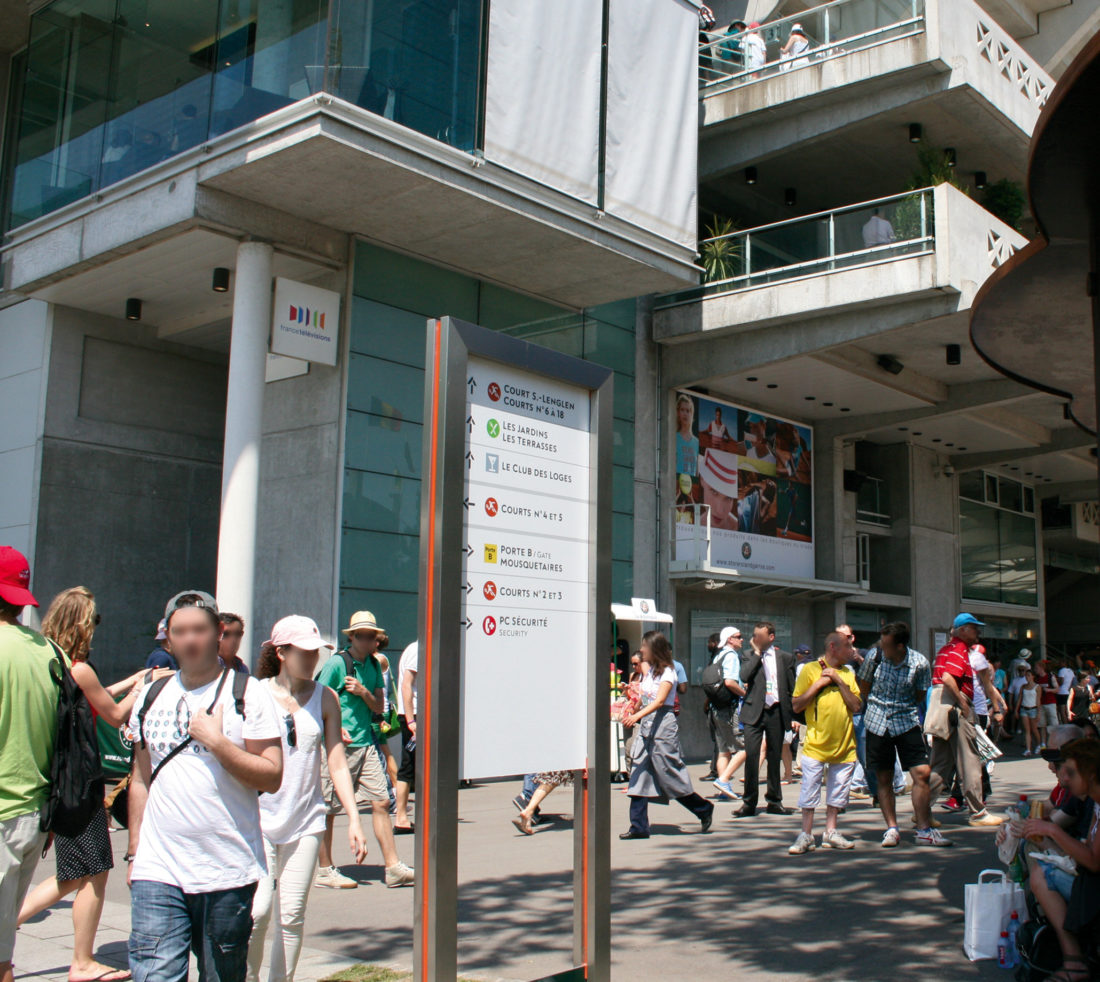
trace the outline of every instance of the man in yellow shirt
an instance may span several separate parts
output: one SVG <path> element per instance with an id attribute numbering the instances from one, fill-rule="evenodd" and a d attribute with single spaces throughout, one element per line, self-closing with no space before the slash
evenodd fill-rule
<path id="1" fill-rule="evenodd" d="M 853 716 L 861 711 L 861 697 L 857 678 L 849 663 L 853 655 L 851 639 L 843 634 L 834 631 L 826 638 L 826 652 L 823 658 L 806 664 L 798 677 L 792 698 L 794 713 L 805 712 L 806 734 L 801 753 L 802 777 L 799 804 L 802 811 L 802 830 L 788 852 L 792 855 L 799 855 L 817 848 L 813 833 L 814 813 L 819 803 L 822 783 L 826 783 L 827 818 L 822 848 L 852 849 L 855 842 L 842 836 L 835 827 L 841 809 L 847 806 L 849 792 L 857 758 Z"/>

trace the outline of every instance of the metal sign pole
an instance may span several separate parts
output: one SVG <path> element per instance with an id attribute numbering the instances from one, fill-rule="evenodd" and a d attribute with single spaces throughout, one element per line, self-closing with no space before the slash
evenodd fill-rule
<path id="1" fill-rule="evenodd" d="M 474 414 L 467 414 L 467 398 L 476 383 L 470 371 L 470 356 L 527 374 L 535 383 L 562 384 L 588 393 L 588 474 L 585 609 L 586 646 L 585 752 L 587 768 L 575 781 L 573 970 L 562 975 L 604 982 L 610 979 L 610 806 L 609 701 L 611 503 L 612 375 L 611 370 L 450 318 L 429 321 L 426 369 L 420 548 L 420 670 L 417 676 L 418 697 L 416 839 L 417 870 L 414 917 L 414 982 L 453 982 L 457 974 L 457 894 L 458 794 L 464 682 L 464 640 L 473 623 L 462 611 L 470 589 L 463 574 L 464 563 L 474 563 L 471 547 L 465 542 L 466 478 L 475 456 L 466 446 Z M 496 616 L 486 616 L 480 626 L 489 637 L 499 629 Z M 490 496 L 482 505 L 496 516 L 496 500 Z M 496 419 L 490 419 L 494 438 L 501 434 Z M 495 558 L 498 546 L 483 546 Z M 491 398 L 500 399 L 499 386 Z"/>

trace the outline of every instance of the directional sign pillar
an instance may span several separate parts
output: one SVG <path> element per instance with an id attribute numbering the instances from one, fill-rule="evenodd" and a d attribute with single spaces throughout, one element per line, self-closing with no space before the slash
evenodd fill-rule
<path id="1" fill-rule="evenodd" d="M 560 976 L 607 982 L 610 976 L 609 649 L 612 374 L 609 369 L 449 318 L 429 322 L 421 519 L 420 630 L 414 975 L 417 982 L 451 982 L 457 975 L 458 781 L 556 770 L 575 770 L 573 970 Z M 530 713 L 537 712 L 546 726 L 531 726 Z M 537 706 L 516 693 L 537 695 Z"/>

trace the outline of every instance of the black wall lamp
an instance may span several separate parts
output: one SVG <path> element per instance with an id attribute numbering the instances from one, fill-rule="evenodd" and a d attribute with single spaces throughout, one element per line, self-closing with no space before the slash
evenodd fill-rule
<path id="1" fill-rule="evenodd" d="M 957 164 L 957 156 L 955 148 L 949 147 L 944 149 L 945 161 L 948 167 L 955 168 Z"/>
<path id="2" fill-rule="evenodd" d="M 793 207 L 797 201 L 797 193 L 796 189 L 792 187 L 785 188 L 785 204 L 790 207 Z"/>
<path id="3" fill-rule="evenodd" d="M 746 185 L 756 185 L 758 177 L 756 166 L 747 166 L 744 170 L 744 177 Z"/>
<path id="4" fill-rule="evenodd" d="M 903 363 L 895 357 L 891 355 L 884 354 L 877 357 L 877 365 L 885 371 L 893 375 L 898 375 L 903 371 L 904 367 Z"/>
<path id="5" fill-rule="evenodd" d="M 961 364 L 961 346 L 958 344 L 948 344 L 946 347 L 946 364 L 950 366 L 957 366 Z"/>
<path id="6" fill-rule="evenodd" d="M 976 190 L 984 190 L 987 185 L 987 174 L 983 171 L 977 171 L 974 175 L 974 182 Z"/>
<path id="7" fill-rule="evenodd" d="M 918 123 L 911 123 L 908 128 L 909 132 L 909 142 L 915 144 L 920 143 L 923 137 L 922 125 Z"/>
<path id="8" fill-rule="evenodd" d="M 140 321 L 142 317 L 142 301 L 137 298 L 128 298 L 125 302 L 125 318 L 130 321 Z"/>
<path id="9" fill-rule="evenodd" d="M 230 272 L 229 268 L 223 267 L 217 267 L 213 269 L 212 280 L 212 291 L 222 293 L 228 292 L 230 283 Z"/>

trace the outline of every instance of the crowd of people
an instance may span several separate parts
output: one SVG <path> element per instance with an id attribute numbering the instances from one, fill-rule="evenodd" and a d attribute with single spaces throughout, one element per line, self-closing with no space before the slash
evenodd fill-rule
<path id="1" fill-rule="evenodd" d="M 74 893 L 71 982 L 145 982 L 186 978 L 191 953 L 199 962 L 201 978 L 224 982 L 256 982 L 268 954 L 270 982 L 293 980 L 303 937 L 309 887 L 355 888 L 360 882 L 343 874 L 333 862 L 333 816 L 346 811 L 348 847 L 356 864 L 368 853 L 359 807 L 369 807 L 387 888 L 413 885 L 416 873 L 399 858 L 394 836 L 409 833 L 408 798 L 415 774 L 417 644 L 405 648 L 396 673 L 380 650 L 389 640 L 371 612 L 356 612 L 345 630 L 346 646 L 338 652 L 309 617 L 293 614 L 277 621 L 261 650 L 254 677 L 238 654 L 245 627 L 241 616 L 219 610 L 214 597 L 201 590 L 183 590 L 167 602 L 146 667 L 115 684 L 103 685 L 89 658 L 100 616 L 93 593 L 82 586 L 64 590 L 50 603 L 39 633 L 20 622 L 25 607 L 37 607 L 25 556 L 0 546 L 0 982 L 10 982 L 17 926 Z M 107 808 L 124 789 L 126 807 L 110 812 L 127 830 L 126 873 L 132 899 L 128 970 L 96 962 L 94 944 L 113 858 Z M 101 769 L 93 719 L 127 730 L 133 746 L 132 770 L 120 786 L 107 791 Z M 90 814 L 80 829 L 61 834 L 50 820 L 60 773 L 86 775 Z M 40 857 L 52 844 L 57 875 L 28 890 Z M 399 732 L 404 736 L 400 767 L 388 752 L 387 740 Z"/>

